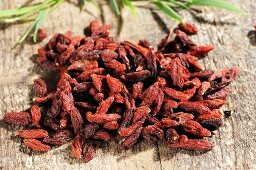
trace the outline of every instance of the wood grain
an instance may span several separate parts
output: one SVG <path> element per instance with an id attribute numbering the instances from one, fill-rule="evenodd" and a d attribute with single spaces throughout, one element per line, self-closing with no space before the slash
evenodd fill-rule
<path id="1" fill-rule="evenodd" d="M 256 35 L 251 31 L 256 21 L 256 5 L 255 0 L 230 0 L 235 4 L 241 6 L 249 15 L 239 17 L 223 11 L 208 9 L 203 9 L 201 14 L 197 14 L 197 17 L 193 17 L 188 12 L 182 11 L 182 14 L 186 21 L 195 23 L 201 30 L 199 34 L 192 38 L 199 44 L 213 44 L 216 50 L 200 62 L 207 68 L 219 69 L 236 65 L 240 66 L 242 71 L 238 78 L 231 86 L 233 92 L 223 110 L 231 109 L 235 111 L 231 117 L 224 120 L 224 126 L 220 128 L 210 140 L 215 146 L 212 151 L 205 153 L 191 152 L 180 150 L 171 150 L 162 143 L 149 144 L 145 142 L 138 144 L 132 150 L 122 151 L 116 140 L 98 147 L 96 158 L 86 164 L 72 158 L 69 145 L 62 146 L 45 154 L 39 155 L 26 151 L 20 144 L 20 140 L 15 137 L 15 128 L 0 122 L 0 170 L 15 169 L 95 169 L 115 170 L 124 169 L 196 169 L 256 169 L 256 107 L 255 103 L 256 99 L 256 48 L 255 43 Z M 29 25 L 29 22 L 21 25 L 0 25 L 0 120 L 6 111 L 27 110 L 31 104 L 31 87 L 34 78 L 42 73 L 33 61 L 37 48 L 44 43 L 33 45 L 29 42 L 12 49 L 19 38 Z M 164 35 L 168 28 L 174 28 L 176 23 L 163 14 L 146 9 L 140 9 L 138 17 L 132 17 L 131 13 L 125 8 L 122 13 L 122 28 L 118 27 L 121 20 L 116 18 L 107 5 L 102 8 L 104 15 L 104 22 L 113 25 L 112 35 L 119 40 L 129 40 L 136 42 L 140 39 L 149 39 L 155 46 Z M 50 36 L 55 32 L 63 32 L 71 30 L 76 34 L 82 34 L 83 29 L 92 20 L 100 17 L 99 12 L 89 3 L 88 13 L 84 12 L 80 13 L 79 9 L 72 3 L 65 3 L 48 17 L 45 28 Z M 14 0 L 1 0 L 0 9 L 5 9 L 21 5 L 26 1 Z M 53 75 L 43 75 L 52 80 Z M 204 20 L 200 17 L 204 15 Z"/>

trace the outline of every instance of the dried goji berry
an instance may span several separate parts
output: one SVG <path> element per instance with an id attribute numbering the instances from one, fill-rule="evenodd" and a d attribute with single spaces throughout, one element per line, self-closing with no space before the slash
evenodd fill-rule
<path id="1" fill-rule="evenodd" d="M 195 46 L 191 47 L 189 51 L 188 50 L 188 54 L 192 55 L 193 56 L 200 57 L 204 56 L 214 49 L 215 48 L 211 45 L 206 45 L 204 46 Z"/>
<path id="2" fill-rule="evenodd" d="M 73 137 L 71 132 L 68 130 L 61 130 L 57 131 L 52 137 L 47 137 L 43 139 L 43 142 L 48 143 L 54 145 L 62 145 L 70 141 L 71 139 L 72 141 L 72 137 Z"/>
<path id="3" fill-rule="evenodd" d="M 37 39 L 39 42 L 46 38 L 47 34 L 43 29 L 39 28 L 37 32 Z"/>
<path id="4" fill-rule="evenodd" d="M 158 83 L 154 83 L 154 84 L 149 87 L 149 88 L 144 91 L 142 98 L 143 100 L 140 105 L 142 106 L 146 105 L 144 106 L 148 106 L 152 105 L 152 104 L 156 98 L 158 94 L 159 88 L 159 87 Z"/>
<path id="5" fill-rule="evenodd" d="M 107 75 L 106 78 L 107 83 L 111 93 L 117 93 L 121 92 L 124 86 L 122 82 L 121 82 L 117 79 L 113 77 L 112 77 L 109 75 Z"/>
<path id="6" fill-rule="evenodd" d="M 77 108 L 73 107 L 69 112 L 71 119 L 72 125 L 74 129 L 74 132 L 77 133 L 79 132 L 79 130 L 81 127 L 83 123 L 83 120 L 79 111 Z"/>
<path id="7" fill-rule="evenodd" d="M 112 121 L 105 123 L 103 126 L 103 128 L 111 130 L 115 130 L 119 128 L 119 125 L 117 121 Z"/>
<path id="8" fill-rule="evenodd" d="M 211 136 L 211 132 L 206 129 L 204 129 L 198 122 L 191 120 L 187 120 L 189 121 L 184 121 L 186 122 L 182 123 L 182 125 L 185 131 L 190 133 L 196 136 L 207 137 Z"/>
<path id="9" fill-rule="evenodd" d="M 31 123 L 31 117 L 29 113 L 27 112 L 8 112 L 4 115 L 3 119 L 6 123 L 18 125 L 25 125 L 29 123 L 30 121 Z"/>
<path id="10" fill-rule="evenodd" d="M 83 158 L 85 162 L 88 162 L 93 159 L 94 156 L 96 152 L 94 147 L 90 144 L 88 144 L 85 142 L 83 146 L 83 152 L 82 150 L 83 156 Z"/>
<path id="11" fill-rule="evenodd" d="M 31 117 L 33 126 L 40 127 L 41 114 L 41 110 L 40 109 L 37 105 L 33 105 L 31 108 Z"/>
<path id="12" fill-rule="evenodd" d="M 192 24 L 188 23 L 181 23 L 178 25 L 179 29 L 180 29 L 186 33 L 189 34 L 193 35 L 191 34 L 196 34 L 198 31 L 198 29 L 196 28 L 197 27 Z"/>
<path id="13" fill-rule="evenodd" d="M 39 78 L 38 78 L 34 80 L 34 88 L 35 96 L 42 97 L 46 95 L 47 91 L 47 87 L 43 79 Z"/>
<path id="14" fill-rule="evenodd" d="M 133 114 L 133 123 L 134 123 L 142 119 L 142 117 L 147 117 L 148 115 L 151 111 L 149 107 L 145 106 L 143 106 L 136 108 L 136 109 Z"/>
<path id="15" fill-rule="evenodd" d="M 107 113 L 108 110 L 114 101 L 114 97 L 112 96 L 110 97 L 109 97 L 105 100 L 101 102 L 97 109 L 95 114 L 103 114 Z"/>
<path id="16" fill-rule="evenodd" d="M 78 159 L 81 159 L 82 157 L 82 145 L 80 137 L 80 135 L 77 135 L 73 142 L 72 143 L 71 147 L 72 147 L 73 156 Z"/>
<path id="17" fill-rule="evenodd" d="M 198 102 L 194 102 L 182 101 L 184 102 L 180 102 L 179 105 L 180 108 L 188 112 L 191 112 L 199 114 L 203 114 L 210 113 L 211 111 L 208 107 Z"/>
<path id="18" fill-rule="evenodd" d="M 22 138 L 43 138 L 48 137 L 48 132 L 42 129 L 31 129 L 29 130 L 20 130 L 16 131 L 17 135 Z"/>
<path id="19" fill-rule="evenodd" d="M 122 117 L 118 114 L 92 114 L 91 112 L 87 112 L 86 115 L 88 121 L 92 123 L 104 124 L 105 123 L 112 121 L 116 121 Z"/>
<path id="20" fill-rule="evenodd" d="M 143 127 L 139 127 L 141 128 L 136 129 L 133 134 L 132 134 L 126 138 L 125 139 L 122 143 L 122 146 L 124 149 L 128 149 L 132 147 L 137 141 L 142 131 Z"/>
<path id="21" fill-rule="evenodd" d="M 188 138 L 184 135 L 181 135 L 180 138 L 187 138 L 185 139 L 178 139 L 181 141 L 173 144 L 168 144 L 169 147 L 174 148 L 181 148 L 189 150 L 206 151 L 211 150 L 213 146 L 212 145 L 211 143 L 206 140 L 202 139 L 186 139 Z M 182 141 L 186 140 L 185 141 L 185 142 Z"/>
<path id="22" fill-rule="evenodd" d="M 51 148 L 51 147 L 45 144 L 44 144 L 38 140 L 34 139 L 25 139 L 24 141 L 24 145 L 30 148 L 35 151 L 44 152 L 46 152 L 50 150 Z"/>
<path id="23" fill-rule="evenodd" d="M 152 142 L 156 141 L 160 139 L 163 139 L 164 135 L 164 134 L 163 130 L 158 127 L 154 125 L 149 125 L 151 126 L 144 127 L 143 130 L 142 134 L 144 138 Z"/>
<path id="24" fill-rule="evenodd" d="M 125 128 L 121 128 L 118 132 L 120 136 L 124 137 L 129 136 L 138 128 L 142 126 L 142 123 L 143 122 L 139 121 L 130 126 Z"/>
<path id="25" fill-rule="evenodd" d="M 101 129 L 97 131 L 92 137 L 94 139 L 98 139 L 102 140 L 107 141 L 111 139 L 111 136 L 109 135 L 110 134 L 105 131 Z"/>
<path id="26" fill-rule="evenodd" d="M 82 135 L 84 138 L 88 138 L 94 135 L 99 128 L 99 125 L 95 124 L 87 124 L 87 126 L 86 124 L 82 130 Z"/>

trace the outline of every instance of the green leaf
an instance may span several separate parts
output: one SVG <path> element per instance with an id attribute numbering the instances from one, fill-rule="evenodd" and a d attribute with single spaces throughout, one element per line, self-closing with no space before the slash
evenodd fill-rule
<path id="1" fill-rule="evenodd" d="M 34 29 L 36 24 L 38 21 L 38 19 L 36 19 L 33 23 L 28 29 L 21 37 L 18 42 L 18 44 L 19 44 L 23 43 L 28 36 L 33 30 Z"/>
<path id="2" fill-rule="evenodd" d="M 172 18 L 179 22 L 183 22 L 182 19 L 178 13 L 176 12 L 170 7 L 165 3 L 159 0 L 158 0 L 154 2 L 159 9 L 160 10 L 168 15 Z"/>
<path id="3" fill-rule="evenodd" d="M 32 21 L 36 18 L 32 17 L 35 15 L 31 13 L 29 13 L 27 14 L 20 15 L 16 17 L 14 16 L 15 17 L 5 18 L 0 18 L 0 23 L 8 23 L 23 22 Z"/>
<path id="4" fill-rule="evenodd" d="M 116 14 L 120 15 L 120 12 L 118 4 L 116 0 L 110 0 L 110 2 L 111 6 Z"/>
<path id="5" fill-rule="evenodd" d="M 42 25 L 45 20 L 48 13 L 49 13 L 65 1 L 63 0 L 48 0 L 44 2 L 44 6 L 39 11 L 39 13 L 37 17 L 33 22 L 32 24 L 28 29 L 21 37 L 18 42 L 18 44 L 20 44 L 24 42 L 25 40 L 34 29 L 34 32 L 33 39 L 35 43 L 37 39 L 37 34 L 38 28 Z M 35 15 L 36 13 L 37 15 L 37 11 L 33 11 L 28 13 L 29 14 L 31 13 Z M 22 15 L 19 17 L 24 17 L 26 14 Z M 47 7 L 45 4 L 47 1 Z"/>
<path id="6" fill-rule="evenodd" d="M 223 9 L 236 13 L 241 14 L 245 14 L 245 12 L 237 7 L 233 5 L 233 4 L 223 0 L 190 0 L 192 1 L 187 3 L 187 4 L 189 7 L 192 6 L 207 6 L 219 8 Z"/>
<path id="7" fill-rule="evenodd" d="M 185 3 L 177 1 L 178 0 L 168 0 L 169 3 L 168 4 L 170 3 L 178 7 L 179 7 L 189 10 L 189 9 L 185 4 Z"/>
<path id="8" fill-rule="evenodd" d="M 53 4 L 56 3 L 56 0 L 48 0 L 43 3 L 38 4 L 26 7 L 16 8 L 12 9 L 0 10 L 0 18 L 10 17 L 15 16 L 22 15 L 27 13 L 36 12 Z"/>
<path id="9" fill-rule="evenodd" d="M 136 7 L 135 9 L 134 4 L 133 6 L 130 0 L 122 0 L 122 2 L 125 6 L 129 7 L 129 8 L 135 16 L 136 14 L 137 16 Z"/>
<path id="10" fill-rule="evenodd" d="M 78 3 L 80 10 L 82 10 L 83 9 L 85 4 L 85 0 L 79 0 Z"/>
<path id="11" fill-rule="evenodd" d="M 33 37 L 33 40 L 36 44 L 37 40 L 37 36 L 38 30 L 43 23 L 44 23 L 48 13 L 48 9 L 45 9 L 41 11 L 40 10 L 39 15 L 37 19 L 37 23 L 36 21 Z"/>
<path id="12" fill-rule="evenodd" d="M 30 12 L 31 10 L 35 10 L 39 7 L 37 6 L 33 6 L 29 7 L 19 8 L 12 9 L 0 10 L 0 18 L 8 17 L 11 16 L 16 15 L 20 15 Z"/>

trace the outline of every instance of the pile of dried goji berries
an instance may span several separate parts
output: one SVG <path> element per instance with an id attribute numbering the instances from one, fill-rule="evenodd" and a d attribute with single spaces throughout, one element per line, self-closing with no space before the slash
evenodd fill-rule
<path id="1" fill-rule="evenodd" d="M 175 31 L 168 34 L 166 38 L 162 40 L 158 47 L 155 51 L 148 41 L 142 39 L 137 45 L 127 41 L 119 43 L 109 36 L 110 25 L 100 26 L 98 22 L 94 20 L 87 29 L 88 35 L 84 37 L 74 36 L 69 32 L 65 34 L 55 34 L 46 45 L 38 50 L 37 62 L 43 70 L 55 70 L 60 72 L 56 91 L 49 92 L 43 80 L 39 78 L 34 81 L 35 95 L 34 104 L 29 112 L 10 112 L 5 114 L 4 119 L 9 124 L 24 125 L 26 130 L 18 130 L 17 135 L 24 139 L 24 145 L 36 151 L 46 152 L 53 147 L 61 145 L 73 140 L 72 147 L 73 155 L 78 159 L 82 158 L 87 162 L 91 160 L 95 154 L 94 141 L 108 141 L 118 136 L 124 149 L 131 148 L 138 140 L 145 139 L 151 142 L 162 140 L 171 148 L 182 148 L 192 150 L 209 150 L 213 147 L 208 141 L 202 138 L 211 136 L 211 132 L 219 128 L 222 124 L 222 115 L 219 109 L 225 103 L 229 90 L 226 86 L 232 82 L 239 72 L 239 67 L 234 67 L 215 72 L 211 70 L 204 70 L 197 61 L 213 49 L 212 45 L 198 46 L 186 35 L 196 34 L 198 30 L 195 26 L 186 23 L 180 24 Z"/>

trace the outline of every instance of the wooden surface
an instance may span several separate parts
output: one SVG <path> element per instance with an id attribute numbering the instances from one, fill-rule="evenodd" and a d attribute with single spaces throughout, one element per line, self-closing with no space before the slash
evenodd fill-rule
<path id="1" fill-rule="evenodd" d="M 232 117 L 224 119 L 224 126 L 220 128 L 210 140 L 215 146 L 212 151 L 205 153 L 192 152 L 180 150 L 171 150 L 162 143 L 149 144 L 145 142 L 135 146 L 132 150 L 125 151 L 120 148 L 117 141 L 102 145 L 97 150 L 96 157 L 90 162 L 86 164 L 72 158 L 69 145 L 62 146 L 47 153 L 39 155 L 29 152 L 24 153 L 25 149 L 21 145 L 20 140 L 15 137 L 15 128 L 0 122 L 0 169 L 6 170 L 33 169 L 91 169 L 95 170 L 102 169 L 106 170 L 135 169 L 204 169 L 256 169 L 256 106 L 255 102 L 256 96 L 256 34 L 252 32 L 252 25 L 256 23 L 256 0 L 230 0 L 248 12 L 247 16 L 240 17 L 226 12 L 209 9 L 203 9 L 203 14 L 198 14 L 197 19 L 204 15 L 206 20 L 197 21 L 188 13 L 183 10 L 182 14 L 186 21 L 195 23 L 201 30 L 199 34 L 192 38 L 199 44 L 213 44 L 216 49 L 207 57 L 200 61 L 206 68 L 219 69 L 236 65 L 240 66 L 242 71 L 238 78 L 231 86 L 233 92 L 229 99 L 229 103 L 224 106 L 222 110 L 233 109 Z M 29 24 L 20 25 L 0 25 L 0 120 L 6 111 L 20 111 L 28 109 L 31 104 L 31 90 L 33 78 L 42 73 L 33 62 L 37 47 L 48 41 L 46 40 L 41 44 L 32 45 L 29 41 L 23 46 L 12 48 Z M 120 21 L 116 19 L 107 6 L 103 6 L 104 23 L 112 24 L 114 28 L 111 34 L 119 40 L 129 40 L 136 42 L 140 39 L 148 39 L 155 45 L 164 36 L 168 28 L 173 28 L 177 24 L 165 16 L 146 9 L 140 9 L 138 17 L 134 17 L 127 9 L 122 12 L 123 21 L 119 36 L 117 34 Z M 99 12 L 92 6 L 88 7 L 90 14 L 84 12 L 80 13 L 77 7 L 73 4 L 65 3 L 48 17 L 45 28 L 50 36 L 55 32 L 63 32 L 70 30 L 77 34 L 82 34 L 83 29 L 90 21 L 99 16 Z M 0 0 L 0 9 L 16 7 L 24 3 L 20 0 Z M 51 81 L 52 75 L 48 75 Z"/>

